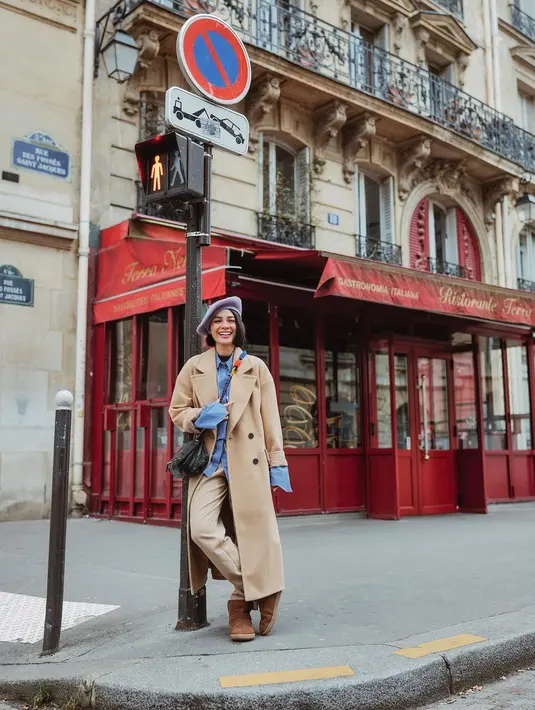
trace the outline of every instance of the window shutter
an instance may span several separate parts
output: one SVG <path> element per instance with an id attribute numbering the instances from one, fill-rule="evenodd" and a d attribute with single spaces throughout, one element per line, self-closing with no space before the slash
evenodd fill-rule
<path id="1" fill-rule="evenodd" d="M 308 145 L 300 150 L 297 154 L 296 162 L 297 172 L 298 200 L 298 216 L 301 221 L 307 224 L 310 224 L 310 173 L 309 169 L 310 161 L 310 151 Z"/>
<path id="2" fill-rule="evenodd" d="M 386 51 L 389 51 L 389 27 L 386 23 L 377 31 L 376 35 L 374 45 Z"/>
<path id="3" fill-rule="evenodd" d="M 457 208 L 457 231 L 459 259 L 459 264 L 465 267 L 466 277 L 473 280 L 481 281 L 481 266 L 479 248 L 476 235 L 472 225 L 465 213 L 459 208 Z"/>
<path id="4" fill-rule="evenodd" d="M 429 202 L 425 197 L 418 205 L 413 215 L 411 222 L 409 239 L 410 259 L 410 264 L 411 268 L 422 270 L 428 270 L 427 261 L 429 242 L 428 222 Z"/>
<path id="5" fill-rule="evenodd" d="M 394 182 L 391 176 L 382 181 L 380 188 L 380 199 L 381 221 L 380 225 L 381 235 L 381 240 L 390 243 L 395 243 L 395 217 L 394 194 Z"/>

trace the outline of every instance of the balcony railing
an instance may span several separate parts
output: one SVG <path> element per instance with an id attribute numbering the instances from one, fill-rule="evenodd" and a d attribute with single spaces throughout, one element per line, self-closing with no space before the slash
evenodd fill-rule
<path id="1" fill-rule="evenodd" d="M 457 16 L 462 19 L 464 17 L 463 6 L 463 0 L 435 0 L 436 3 L 441 6 L 449 12 Z"/>
<path id="2" fill-rule="evenodd" d="M 292 219 L 259 213 L 258 216 L 258 234 L 260 238 L 270 241 L 294 247 L 313 248 L 315 241 L 315 227 Z"/>
<path id="3" fill-rule="evenodd" d="M 356 249 L 356 256 L 359 257 L 396 265 L 401 265 L 402 261 L 401 256 L 401 246 L 371 238 L 355 235 Z"/>
<path id="4" fill-rule="evenodd" d="M 352 87 L 359 91 L 429 120 L 461 135 L 530 171 L 535 172 L 535 136 L 516 125 L 513 120 L 446 81 L 413 64 L 370 44 L 347 32 L 295 7 L 280 7 L 272 0 L 121 0 L 111 11 L 124 18 L 141 4 L 149 3 L 164 7 L 186 18 L 199 12 L 216 13 L 230 23 L 246 41 L 312 71 Z M 455 0 L 444 0 L 444 3 L 456 5 Z"/>
<path id="5" fill-rule="evenodd" d="M 517 281 L 518 288 L 525 291 L 535 292 L 535 282 L 526 279 L 520 278 L 518 278 Z"/>
<path id="6" fill-rule="evenodd" d="M 535 41 L 535 19 L 522 10 L 515 4 L 511 4 L 510 6 L 512 18 L 512 23 L 514 27 L 531 40 Z"/>
<path id="7" fill-rule="evenodd" d="M 437 274 L 462 278 L 466 276 L 465 268 L 463 266 L 440 259 L 428 258 L 428 268 L 430 272 Z"/>

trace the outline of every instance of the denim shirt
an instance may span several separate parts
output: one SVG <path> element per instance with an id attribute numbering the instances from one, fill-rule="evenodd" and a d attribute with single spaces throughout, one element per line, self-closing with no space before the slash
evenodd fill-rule
<path id="1" fill-rule="evenodd" d="M 199 429 L 217 429 L 216 442 L 209 465 L 204 472 L 205 476 L 210 477 L 220 468 L 222 468 L 228 481 L 229 477 L 228 470 L 226 446 L 228 423 L 224 418 L 227 413 L 227 408 L 223 406 L 229 401 L 230 386 L 223 401 L 210 403 L 204 407 L 195 422 L 195 426 Z M 289 477 L 288 466 L 277 466 L 270 468 L 270 478 L 272 486 L 276 486 L 287 492 L 292 492 Z M 220 397 L 233 365 L 233 357 L 229 358 L 226 362 L 221 360 L 216 352 L 216 358 L 218 393 Z"/>

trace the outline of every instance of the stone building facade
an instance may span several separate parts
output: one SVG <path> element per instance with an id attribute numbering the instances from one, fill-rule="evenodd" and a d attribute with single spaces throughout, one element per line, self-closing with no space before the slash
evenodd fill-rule
<path id="1" fill-rule="evenodd" d="M 0 268 L 2 291 L 0 298 L 0 520 L 45 516 L 50 505 L 55 395 L 60 388 L 74 388 L 76 289 L 76 246 L 78 213 L 81 82 L 81 24 L 83 20 L 83 4 L 75 0 L 52 0 L 45 2 L 26 0 L 5 0 L 0 9 L 2 31 L 0 97 L 2 116 L 0 131 Z"/>

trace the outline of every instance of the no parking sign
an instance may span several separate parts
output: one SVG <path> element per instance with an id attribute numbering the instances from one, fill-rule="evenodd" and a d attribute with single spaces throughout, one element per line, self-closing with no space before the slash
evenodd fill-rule
<path id="1" fill-rule="evenodd" d="M 238 104 L 246 95 L 249 90 L 251 81 L 251 67 L 247 51 L 242 41 L 235 31 L 223 20 L 208 14 L 200 14 L 189 19 L 182 28 L 177 39 L 177 57 L 183 72 L 192 87 L 207 98 L 222 105 Z"/>

